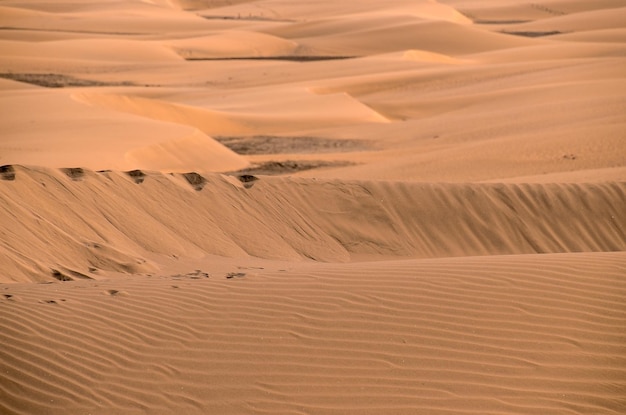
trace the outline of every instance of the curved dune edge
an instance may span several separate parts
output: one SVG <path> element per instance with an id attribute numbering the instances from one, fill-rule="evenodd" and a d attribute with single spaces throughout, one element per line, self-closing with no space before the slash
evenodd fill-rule
<path id="1" fill-rule="evenodd" d="M 298 43 L 262 33 L 234 30 L 227 33 L 217 33 L 207 36 L 186 39 L 182 39 L 170 42 L 171 47 L 181 56 L 186 59 L 219 58 L 250 57 L 261 57 L 284 56 L 292 55 L 298 47 Z"/>
<path id="2" fill-rule="evenodd" d="M 473 61 L 466 59 L 460 59 L 445 55 L 437 53 L 420 50 L 411 49 L 403 52 L 402 57 L 407 60 L 412 61 L 432 63 L 439 64 L 463 64 L 470 63 Z"/>
<path id="3" fill-rule="evenodd" d="M 265 113 L 258 110 L 225 111 L 169 102 L 136 96 L 110 93 L 105 94 L 89 92 L 73 94 L 73 98 L 82 103 L 122 113 L 129 113 L 147 118 L 190 126 L 210 135 L 244 135 L 283 132 L 317 127 L 322 123 L 327 126 L 337 126 L 364 123 L 389 123 L 389 119 L 367 106 L 347 93 L 339 91 L 321 96 L 313 90 L 299 88 L 294 94 L 290 94 L 282 101 L 278 101 Z M 294 105 L 294 99 L 298 100 L 299 105 Z"/>
<path id="4" fill-rule="evenodd" d="M 287 274 L 275 263 L 258 267 L 232 267 L 229 272 L 213 272 L 210 267 L 187 273 L 112 281 L 79 281 L 51 284 L 19 284 L 0 287 L 0 332 L 3 384 L 0 412 L 15 414 L 48 413 L 207 414 L 315 413 L 441 414 L 458 413 L 593 413 L 616 414 L 623 410 L 626 369 L 623 358 L 626 288 L 626 256 L 625 252 L 535 255 L 399 261 L 358 264 L 292 264 Z"/>
<path id="5" fill-rule="evenodd" d="M 320 261 L 341 262 L 365 258 L 414 257 L 424 258 L 458 256 L 615 251 L 626 250 L 626 219 L 621 208 L 626 205 L 626 183 L 574 184 L 434 184 L 346 181 L 264 177 L 246 188 L 236 178 L 218 175 L 96 172 L 79 169 L 61 170 L 7 166 L 0 182 L 1 222 L 7 236 L 0 244 L 4 282 L 54 279 L 54 270 L 65 269 L 88 278 L 101 278 L 112 272 L 144 273 L 143 266 L 156 267 L 170 257 L 199 258 L 210 254 L 234 258 L 252 257 L 300 261 L 308 258 Z M 119 251 L 128 254 L 120 258 Z"/>
<path id="6" fill-rule="evenodd" d="M 29 164 L 50 167 L 78 166 L 95 170 L 108 169 L 127 170 L 143 168 L 161 171 L 185 171 L 201 167 L 205 170 L 220 171 L 236 170 L 248 166 L 247 160 L 190 126 L 151 120 L 118 111 L 114 111 L 77 99 L 80 93 L 69 94 L 62 91 L 48 91 L 41 88 L 27 88 L 17 91 L 16 95 L 0 98 L 0 106 L 10 120 L 0 141 L 0 164 Z M 36 113 L 36 124 L 32 118 Z"/>
<path id="7" fill-rule="evenodd" d="M 242 169 L 249 166 L 248 161 L 199 131 L 196 131 L 189 136 L 170 140 L 132 149 L 125 154 L 125 158 L 128 163 L 141 169 L 156 170 L 171 172 L 186 172 L 190 169 L 203 170 L 209 165 L 213 171 L 225 171 Z"/>
<path id="8" fill-rule="evenodd" d="M 1 41 L 2 55 L 12 59 L 35 58 L 40 59 L 44 58 L 53 60 L 100 61 L 123 62 L 136 63 L 181 61 L 181 56 L 165 46 L 154 42 L 120 39 L 72 39 L 47 42 Z"/>

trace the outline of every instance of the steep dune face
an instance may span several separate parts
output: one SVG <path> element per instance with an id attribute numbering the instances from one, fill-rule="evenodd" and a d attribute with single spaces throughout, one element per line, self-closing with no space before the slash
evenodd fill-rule
<path id="1" fill-rule="evenodd" d="M 349 182 L 262 178 L 246 189 L 235 177 L 218 176 L 105 173 L 32 169 L 12 166 L 14 178 L 0 182 L 3 205 L 2 228 L 8 233 L 3 242 L 3 266 L 12 271 L 3 278 L 10 280 L 52 279 L 54 270 L 67 269 L 92 279 L 100 268 L 104 271 L 135 270 L 150 265 L 154 267 L 171 255 L 190 258 L 212 255 L 292 260 L 348 261 L 352 258 L 433 257 L 543 253 L 618 251 L 626 248 L 626 225 L 621 209 L 626 203 L 626 189 L 622 183 L 553 185 L 453 184 L 419 184 L 364 182 Z M 30 249 L 40 244 L 42 254 L 35 258 L 29 255 Z M 119 252 L 130 252 L 122 261 L 116 261 Z M 147 264 L 147 258 L 155 253 L 154 264 Z M 50 239 L 57 241 L 54 246 L 45 246 Z"/>
<path id="2" fill-rule="evenodd" d="M 101 106 L 86 105 L 74 95 L 29 88 L 25 90 L 16 90 L 0 98 L 0 107 L 7 118 L 3 125 L 2 152 L 0 156 L 0 163 L 14 163 L 18 161 L 52 167 L 79 166 L 100 170 L 112 168 L 126 170 L 141 168 L 171 171 L 187 170 L 192 166 L 206 170 L 221 171 L 236 170 L 249 165 L 246 160 L 188 125 L 178 125 L 165 121 L 154 121 L 117 111 L 111 111 Z"/>

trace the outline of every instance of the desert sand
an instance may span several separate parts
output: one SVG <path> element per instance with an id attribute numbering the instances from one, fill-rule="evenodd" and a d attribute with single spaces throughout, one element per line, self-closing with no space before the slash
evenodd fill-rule
<path id="1" fill-rule="evenodd" d="M 537 3 L 508 0 L 357 0 L 308 2 L 292 0 L 81 0 L 4 0 L 0 10 L 0 414 L 622 414 L 626 412 L 626 5 L 623 0 L 547 0 Z"/>

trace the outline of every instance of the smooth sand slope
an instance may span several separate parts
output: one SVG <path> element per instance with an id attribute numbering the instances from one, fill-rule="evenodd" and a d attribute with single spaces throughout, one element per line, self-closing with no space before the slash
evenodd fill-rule
<path id="1" fill-rule="evenodd" d="M 622 414 L 626 412 L 626 32 L 626 4 L 621 0 L 547 0 L 540 3 L 511 0 L 324 0 L 313 2 L 274 0 L 89 0 L 77 2 L 6 0 L 0 3 L 0 414 Z"/>

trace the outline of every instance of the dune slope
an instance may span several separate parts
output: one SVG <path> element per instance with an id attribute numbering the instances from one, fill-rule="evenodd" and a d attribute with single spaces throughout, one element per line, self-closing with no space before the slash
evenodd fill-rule
<path id="1" fill-rule="evenodd" d="M 98 173 L 82 169 L 56 170 L 10 166 L 12 180 L 0 180 L 0 195 L 2 202 L 3 255 L 4 281 L 52 280 L 56 271 L 63 270 L 90 278 L 97 277 L 97 271 L 136 271 L 149 265 L 149 255 L 164 258 L 172 256 L 194 258 L 210 254 L 235 257 L 253 257 L 299 261 L 305 258 L 324 261 L 348 261 L 352 258 L 373 257 L 434 257 L 538 253 L 619 251 L 626 249 L 626 222 L 621 208 L 626 204 L 626 186 L 622 183 L 586 184 L 420 184 L 271 178 L 249 181 L 246 186 L 233 176 L 187 174 L 179 175 L 109 172 Z M 30 253 L 35 246 L 42 253 L 35 258 Z M 119 260 L 119 252 L 128 253 Z M 49 247 L 48 240 L 57 241 Z"/>

